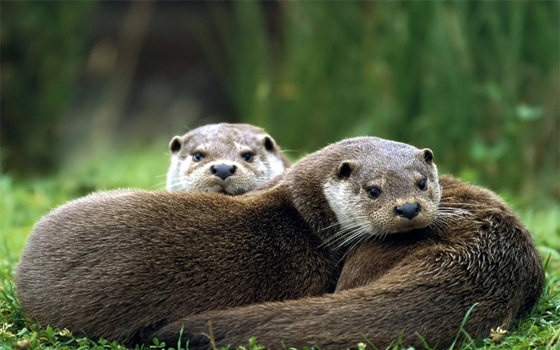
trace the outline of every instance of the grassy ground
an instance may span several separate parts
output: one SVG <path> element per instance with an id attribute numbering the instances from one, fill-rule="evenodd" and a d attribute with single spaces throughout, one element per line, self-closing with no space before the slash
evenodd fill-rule
<path id="1" fill-rule="evenodd" d="M 28 234 L 37 220 L 51 209 L 69 200 L 86 194 L 94 190 L 124 187 L 135 187 L 147 189 L 163 189 L 168 159 L 162 148 L 151 147 L 141 151 L 116 153 L 102 159 L 95 159 L 77 164 L 68 165 L 63 175 L 29 181 L 21 181 L 9 175 L 0 176 L 0 350 L 9 349 L 126 349 L 122 345 L 105 341 L 96 341 L 85 338 L 75 338 L 68 331 L 52 328 L 43 329 L 25 320 L 14 294 L 13 285 L 13 271 Z M 534 208 L 522 208 L 518 211 L 522 219 L 534 234 L 539 250 L 547 265 L 547 282 L 545 291 L 540 301 L 531 313 L 525 316 L 512 327 L 500 343 L 492 343 L 491 339 L 477 340 L 463 346 L 459 349 L 560 349 L 560 206 L 555 204 L 543 210 L 536 209 L 538 202 Z M 157 342 L 150 346 L 143 346 L 142 349 L 158 349 L 166 346 Z M 253 342 L 247 344 L 247 349 L 262 349 Z M 361 344 L 361 348 L 372 349 L 370 345 Z M 395 349 L 401 348 L 396 344 Z"/>

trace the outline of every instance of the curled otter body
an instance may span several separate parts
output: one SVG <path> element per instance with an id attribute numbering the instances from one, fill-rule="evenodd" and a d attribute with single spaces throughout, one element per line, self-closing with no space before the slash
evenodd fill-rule
<path id="1" fill-rule="evenodd" d="M 345 247 L 369 236 L 389 231 L 424 227 L 434 219 L 440 194 L 431 151 L 376 138 L 365 137 L 341 141 L 309 155 L 289 169 L 267 189 L 235 197 L 212 193 L 188 192 L 156 192 L 125 190 L 96 193 L 61 206 L 40 220 L 28 240 L 16 272 L 16 291 L 24 312 L 35 321 L 67 328 L 77 334 L 83 332 L 92 338 L 100 337 L 132 343 L 152 340 L 151 332 L 181 320 L 185 315 L 266 301 L 277 301 L 334 292 L 339 270 L 338 262 Z M 389 168 L 394 174 L 379 181 L 385 175 L 377 170 L 391 157 L 398 157 L 403 161 Z M 397 208 L 422 203 L 417 213 L 399 213 Z M 362 224 L 356 232 L 347 220 L 350 214 L 360 219 Z M 346 209 L 338 201 L 349 196 L 355 197 Z M 388 194 L 387 198 L 375 198 L 374 188 Z M 420 179 L 427 187 L 418 188 Z M 392 210 L 379 210 L 389 206 Z"/>
<path id="2" fill-rule="evenodd" d="M 532 307 L 538 299 L 544 285 L 544 271 L 530 233 L 503 201 L 490 191 L 463 183 L 450 177 L 441 177 L 442 197 L 438 217 L 431 227 L 386 236 L 381 239 L 373 239 L 349 252 L 338 282 L 335 294 L 278 303 L 268 303 L 189 316 L 156 332 L 154 336 L 163 341 L 176 340 L 177 324 L 181 324 L 188 333 L 182 337 L 189 340 L 189 349 L 206 349 L 208 340 L 199 333 L 207 331 L 207 321 L 211 321 L 214 338 L 218 346 L 246 344 L 248 338 L 255 335 L 258 343 L 275 348 L 319 345 L 321 349 L 336 349 L 355 348 L 358 343 L 368 341 L 382 350 L 402 338 L 402 345 L 423 348 L 425 344 L 418 334 L 432 347 L 449 348 L 456 339 L 459 343 L 465 338 L 460 326 L 472 307 L 463 329 L 474 339 L 489 336 L 491 328 L 507 327 L 515 318 Z"/>
<path id="3" fill-rule="evenodd" d="M 192 130 L 182 136 L 173 137 L 169 146 L 171 153 L 171 162 L 167 175 L 167 183 L 166 187 L 168 191 L 193 191 L 216 192 L 232 195 L 242 194 L 248 192 L 285 171 L 291 164 L 271 137 L 263 129 L 247 124 L 236 124 L 221 123 L 202 126 Z"/>

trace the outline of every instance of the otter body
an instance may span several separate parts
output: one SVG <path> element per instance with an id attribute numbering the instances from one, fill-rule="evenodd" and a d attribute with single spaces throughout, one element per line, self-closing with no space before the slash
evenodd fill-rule
<path id="1" fill-rule="evenodd" d="M 182 136 L 173 137 L 169 146 L 171 153 L 171 162 L 167 175 L 167 183 L 166 187 L 168 191 L 193 191 L 216 192 L 232 195 L 238 195 L 248 192 L 285 171 L 291 164 L 271 137 L 260 128 L 246 124 L 236 124 L 221 123 L 202 126 L 192 130 Z"/>
<path id="2" fill-rule="evenodd" d="M 338 263 L 346 246 L 358 244 L 367 236 L 424 227 L 434 220 L 440 193 L 431 151 L 376 138 L 363 137 L 338 142 L 302 159 L 266 189 L 235 197 L 212 193 L 188 192 L 155 192 L 124 190 L 96 193 L 61 206 L 40 220 L 29 238 L 16 272 L 16 291 L 24 312 L 35 321 L 67 328 L 77 334 L 82 331 L 92 338 L 102 337 L 131 344 L 152 339 L 151 332 L 191 314 L 260 302 L 301 298 L 334 291 L 339 271 Z M 395 157 L 401 161 L 378 171 L 387 160 Z M 352 201 L 345 207 L 340 201 L 351 197 Z M 376 196 L 380 190 L 388 196 Z M 352 216 L 360 222 L 350 222 Z M 386 176 L 388 167 L 392 175 Z"/>
<path id="3" fill-rule="evenodd" d="M 349 252 L 334 294 L 279 303 L 269 303 L 206 313 L 187 317 L 156 332 L 154 336 L 163 341 L 176 341 L 177 327 L 180 323 L 188 333 L 183 334 L 183 339 L 189 339 L 189 349 L 206 349 L 208 340 L 199 333 L 207 331 L 207 320 L 211 321 L 217 346 L 246 344 L 249 337 L 255 336 L 258 343 L 275 348 L 297 347 L 317 345 L 322 349 L 356 348 L 357 343 L 368 341 L 382 350 L 401 337 L 403 346 L 423 348 L 425 344 L 417 333 L 432 347 L 449 348 L 456 339 L 459 343 L 465 338 L 460 326 L 471 309 L 463 329 L 473 338 L 488 337 L 492 328 L 509 326 L 513 319 L 531 308 L 539 298 L 544 282 L 544 271 L 530 234 L 511 210 L 494 194 L 486 189 L 466 184 L 449 177 L 441 177 L 442 197 L 438 217 L 430 227 L 385 236 L 381 239 L 373 239 Z"/>
<path id="4" fill-rule="evenodd" d="M 204 194 L 187 192 L 165 193 L 126 190 L 97 193 L 69 203 L 55 210 L 38 223 L 28 242 L 17 271 L 17 291 L 22 307 L 29 316 L 43 325 L 51 324 L 67 328 L 79 335 L 81 330 L 93 339 L 100 337 L 132 343 L 140 341 L 147 330 L 155 329 L 166 322 L 187 314 L 263 301 L 289 299 L 333 291 L 336 281 L 336 261 L 332 252 L 320 246 L 321 242 L 293 207 L 284 189 L 278 188 L 262 196 L 248 198 L 224 196 L 217 193 Z"/>

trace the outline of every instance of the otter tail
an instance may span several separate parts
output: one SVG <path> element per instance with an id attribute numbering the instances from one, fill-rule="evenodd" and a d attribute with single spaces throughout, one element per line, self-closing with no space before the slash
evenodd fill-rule
<path id="1" fill-rule="evenodd" d="M 418 264 L 403 264 L 394 268 L 387 274 L 369 285 L 323 296 L 283 302 L 267 303 L 210 312 L 188 316 L 181 320 L 169 323 L 151 335 L 171 346 L 178 344 L 180 332 L 183 346 L 188 342 L 188 349 L 207 349 L 211 347 L 210 338 L 219 346 L 234 345 L 246 345 L 250 337 L 256 337 L 258 343 L 275 349 L 294 347 L 300 349 L 317 345 L 322 349 L 337 349 L 356 348 L 359 342 L 369 343 L 382 350 L 400 339 L 402 345 L 420 348 L 427 344 L 440 348 L 463 342 L 467 337 L 478 338 L 488 336 L 492 328 L 507 327 L 513 319 L 535 303 L 542 289 L 543 281 L 543 270 L 536 252 L 526 246 L 508 253 L 509 258 L 495 265 L 490 261 L 493 257 L 473 254 L 469 257 L 473 260 L 458 261 L 455 254 L 433 256 L 433 259 L 417 260 Z M 476 268 L 484 265 L 489 268 L 483 270 Z"/>

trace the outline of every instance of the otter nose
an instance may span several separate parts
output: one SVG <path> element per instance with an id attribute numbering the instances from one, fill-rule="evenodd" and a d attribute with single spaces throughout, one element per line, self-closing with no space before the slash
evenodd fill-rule
<path id="1" fill-rule="evenodd" d="M 212 165 L 211 170 L 212 174 L 219 177 L 223 180 L 234 174 L 236 170 L 236 166 L 234 165 L 230 165 L 222 164 L 220 165 Z"/>
<path id="2" fill-rule="evenodd" d="M 420 210 L 420 207 L 418 203 L 412 204 L 406 203 L 408 204 L 406 204 L 402 206 L 398 206 L 394 209 L 397 215 L 408 219 L 412 219 L 419 214 Z"/>

